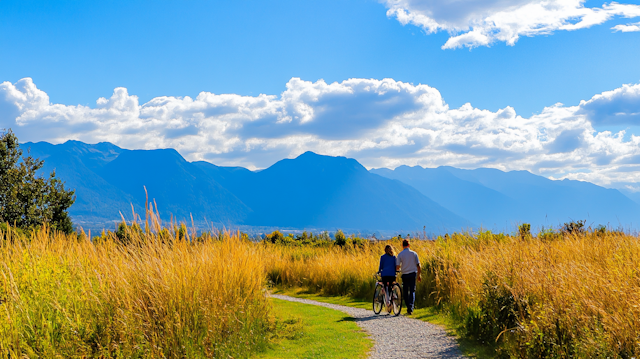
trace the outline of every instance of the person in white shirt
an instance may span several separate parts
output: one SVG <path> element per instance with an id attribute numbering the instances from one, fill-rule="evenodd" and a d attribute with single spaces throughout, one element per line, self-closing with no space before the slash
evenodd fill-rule
<path id="1" fill-rule="evenodd" d="M 402 243 L 404 249 L 396 256 L 396 270 L 402 271 L 401 272 L 403 287 L 403 295 L 407 309 L 407 314 L 412 315 L 414 309 L 416 282 L 421 282 L 421 265 L 417 253 L 409 249 L 410 245 L 408 240 L 404 239 Z"/>

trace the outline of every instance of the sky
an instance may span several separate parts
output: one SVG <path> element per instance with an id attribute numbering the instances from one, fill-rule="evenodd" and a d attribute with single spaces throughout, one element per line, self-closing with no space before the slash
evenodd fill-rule
<path id="1" fill-rule="evenodd" d="M 175 148 L 188 159 L 259 169 L 310 150 L 323 154 L 353 157 L 369 168 L 402 165 L 480 167 L 530 171 L 553 179 L 578 179 L 629 191 L 640 190 L 640 0 L 613 2 L 564 0 L 452 0 L 198 1 L 0 1 L 0 128 L 12 129 L 22 141 L 61 143 L 70 139 L 92 143 L 107 141 L 128 149 Z"/>

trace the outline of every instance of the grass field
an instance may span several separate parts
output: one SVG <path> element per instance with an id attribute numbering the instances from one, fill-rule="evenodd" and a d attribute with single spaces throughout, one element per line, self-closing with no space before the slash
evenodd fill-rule
<path id="1" fill-rule="evenodd" d="M 400 243 L 359 241 L 340 246 L 332 244 L 310 245 L 254 243 L 237 233 L 225 233 L 197 235 L 179 227 L 145 229 L 131 225 L 89 240 L 87 236 L 50 233 L 46 228 L 22 234 L 9 228 L 0 232 L 0 351 L 12 357 L 193 357 L 247 357 L 273 343 L 274 325 L 295 324 L 295 317 L 274 321 L 272 312 L 285 304 L 271 305 L 265 294 L 269 288 L 301 289 L 321 300 L 368 308 L 375 282 L 373 276 L 386 243 L 399 247 Z M 603 229 L 576 233 L 542 233 L 538 236 L 483 233 L 446 235 L 433 241 L 412 241 L 412 248 L 418 252 L 424 269 L 424 280 L 418 285 L 416 317 L 441 324 L 462 338 L 463 350 L 473 354 L 474 346 L 463 347 L 469 341 L 500 357 L 539 358 L 637 357 L 640 353 L 640 238 Z M 301 317 L 309 328 L 328 320 L 325 314 Z M 283 352 L 298 355 L 295 336 L 282 341 Z"/>
<path id="2" fill-rule="evenodd" d="M 371 340 L 367 336 L 347 314 L 327 308 L 275 299 L 272 299 L 273 311 L 278 328 L 266 351 L 255 356 L 256 359 L 272 358 L 277 359 L 293 359 L 304 358 L 333 359 L 366 358 L 368 352 L 372 346 Z"/>
<path id="3" fill-rule="evenodd" d="M 246 357 L 266 344 L 270 306 L 265 296 L 264 262 L 259 248 L 233 234 L 225 233 L 218 238 L 201 238 L 197 241 L 188 241 L 169 231 L 156 234 L 129 229 L 120 238 L 112 233 L 90 242 L 88 238 L 49 232 L 44 228 L 21 237 L 10 229 L 0 233 L 0 352 L 11 357 L 51 358 L 56 357 L 80 358 L 84 357 L 165 358 Z"/>
<path id="4" fill-rule="evenodd" d="M 459 335 L 489 348 L 499 356 L 538 358 L 599 357 L 622 358 L 637 357 L 640 353 L 640 275 L 638 270 L 640 261 L 640 241 L 638 237 L 616 232 L 599 230 L 580 233 L 544 233 L 538 236 L 505 235 L 485 232 L 472 235 L 462 234 L 447 235 L 434 241 L 413 241 L 412 248 L 418 252 L 424 268 L 424 281 L 417 286 L 417 308 L 432 307 L 455 323 Z M 385 244 L 390 243 L 399 248 L 401 243 L 381 242 L 345 247 L 280 246 L 268 244 L 267 271 L 270 281 L 278 288 L 302 288 L 309 292 L 325 296 L 345 296 L 369 301 L 374 287 L 373 276 Z"/>

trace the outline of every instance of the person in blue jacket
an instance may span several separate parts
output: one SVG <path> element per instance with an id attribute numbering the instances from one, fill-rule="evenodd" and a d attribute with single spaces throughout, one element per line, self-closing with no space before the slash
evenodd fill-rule
<path id="1" fill-rule="evenodd" d="M 385 254 L 381 256 L 380 261 L 379 269 L 378 273 L 380 273 L 385 290 L 386 294 L 387 292 L 390 298 L 391 285 L 396 281 L 396 258 L 395 249 L 390 245 L 385 245 Z"/>

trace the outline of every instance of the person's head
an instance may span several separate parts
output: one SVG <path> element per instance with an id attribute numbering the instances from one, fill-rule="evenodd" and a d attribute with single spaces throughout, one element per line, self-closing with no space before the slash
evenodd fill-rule
<path id="1" fill-rule="evenodd" d="M 395 256 L 395 249 L 390 245 L 386 245 L 384 251 L 385 249 L 385 253 L 391 256 Z"/>
<path id="2" fill-rule="evenodd" d="M 402 243 L 403 247 L 404 248 L 408 248 L 410 245 L 408 240 L 406 239 L 404 239 Z"/>

